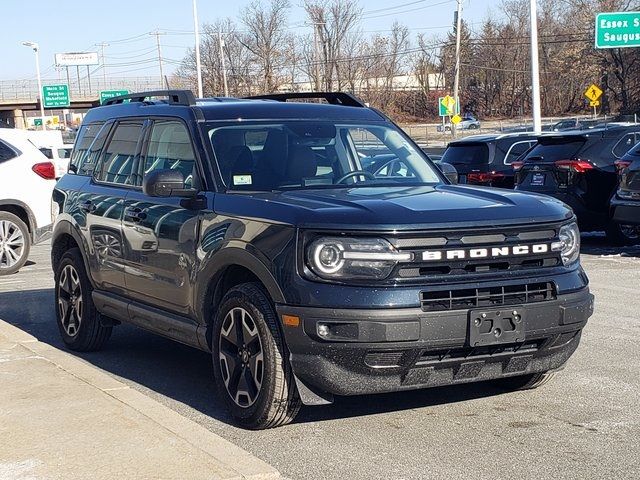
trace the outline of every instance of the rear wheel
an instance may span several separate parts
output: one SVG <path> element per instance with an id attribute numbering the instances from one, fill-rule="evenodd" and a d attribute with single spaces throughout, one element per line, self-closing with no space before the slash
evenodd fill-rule
<path id="1" fill-rule="evenodd" d="M 519 376 L 502 378 L 493 381 L 493 384 L 498 388 L 505 391 L 513 391 L 535 389 L 545 384 L 554 376 L 553 372 L 540 372 L 531 374 Z"/>
<path id="2" fill-rule="evenodd" d="M 253 429 L 262 429 L 280 426 L 292 422 L 301 404 L 289 362 L 286 346 L 278 325 L 275 312 L 267 295 L 258 283 L 246 283 L 233 288 L 224 296 L 214 321 L 212 335 L 212 352 L 216 385 L 234 419 L 242 426 Z"/>
<path id="3" fill-rule="evenodd" d="M 640 243 L 640 225 L 627 225 L 611 222 L 607 228 L 606 235 L 608 240 L 617 245 L 636 245 Z"/>
<path id="4" fill-rule="evenodd" d="M 83 259 L 79 250 L 75 247 L 64 254 L 55 273 L 55 295 L 57 322 L 62 339 L 66 346 L 72 350 L 79 351 L 95 351 L 101 349 L 112 333 L 112 327 L 102 325 L 99 314 L 94 306 L 92 298 L 92 287 L 85 270 Z"/>
<path id="5" fill-rule="evenodd" d="M 17 272 L 27 261 L 29 254 L 31 244 L 31 240 L 28 227 L 18 216 L 8 212 L 0 212 L 0 275 L 9 275 Z"/>

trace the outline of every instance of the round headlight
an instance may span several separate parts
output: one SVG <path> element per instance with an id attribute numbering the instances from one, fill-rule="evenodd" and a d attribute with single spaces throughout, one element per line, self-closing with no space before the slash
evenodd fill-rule
<path id="1" fill-rule="evenodd" d="M 336 272 L 342 268 L 344 264 L 344 260 L 342 257 L 343 246 L 341 244 L 333 243 L 317 243 L 313 251 L 313 258 L 315 266 L 323 273 L 327 274 L 331 274 Z"/>
<path id="2" fill-rule="evenodd" d="M 561 246 L 560 251 L 562 260 L 565 265 L 569 265 L 578 261 L 580 253 L 580 233 L 576 223 L 571 223 L 561 227 L 559 234 L 559 239 Z"/>

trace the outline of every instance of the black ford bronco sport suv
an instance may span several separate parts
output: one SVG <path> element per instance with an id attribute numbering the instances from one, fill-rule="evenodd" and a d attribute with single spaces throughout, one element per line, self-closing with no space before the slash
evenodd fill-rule
<path id="1" fill-rule="evenodd" d="M 53 196 L 59 207 L 52 247 L 57 320 L 64 343 L 73 350 L 86 351 L 101 348 L 115 326 L 124 321 L 212 353 L 215 380 L 222 398 L 238 423 L 249 428 L 269 428 L 290 422 L 301 406 L 331 403 L 335 395 L 369 394 L 490 380 L 507 389 L 530 388 L 545 382 L 551 372 L 562 367 L 577 347 L 582 330 L 594 307 L 586 276 L 579 262 L 580 237 L 572 212 L 560 201 L 541 195 L 450 184 L 414 143 L 383 114 L 345 93 L 283 94 L 250 99 L 195 99 L 190 91 L 156 91 L 122 96 L 88 112 L 76 140 L 69 173 L 60 180 Z M 387 170 L 374 159 L 377 155 L 389 162 Z"/>

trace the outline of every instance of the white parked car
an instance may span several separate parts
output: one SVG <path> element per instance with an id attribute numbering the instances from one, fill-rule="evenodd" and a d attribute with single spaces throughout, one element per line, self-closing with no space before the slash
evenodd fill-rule
<path id="1" fill-rule="evenodd" d="M 73 146 L 72 144 L 64 144 L 61 146 L 53 146 L 41 147 L 39 150 L 49 159 L 55 164 L 56 178 L 57 180 L 67 173 L 69 165 L 71 153 Z"/>
<path id="2" fill-rule="evenodd" d="M 56 176 L 55 167 L 30 140 L 26 132 L 21 130 L 1 128 L 0 133 L 0 276 L 15 273 L 26 263 L 31 245 L 48 238 L 55 215 L 52 204 L 52 195 Z"/>

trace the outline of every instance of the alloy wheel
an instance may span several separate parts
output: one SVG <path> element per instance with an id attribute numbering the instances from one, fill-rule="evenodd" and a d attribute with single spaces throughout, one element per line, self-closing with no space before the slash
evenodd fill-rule
<path id="1" fill-rule="evenodd" d="M 241 407 L 247 408 L 254 404 L 260 392 L 264 373 L 264 355 L 257 325 L 248 311 L 241 307 L 235 307 L 228 312 L 223 320 L 219 340 L 219 362 L 222 375 L 227 391 L 236 404 Z"/>
<path id="2" fill-rule="evenodd" d="M 58 303 L 59 313 L 62 325 L 66 333 L 71 337 L 77 335 L 82 319 L 83 308 L 82 291 L 79 275 L 76 269 L 71 265 L 66 265 L 62 271 L 58 283 Z"/>
<path id="3" fill-rule="evenodd" d="M 25 251 L 25 239 L 22 231 L 18 225 L 9 220 L 0 220 L 0 269 L 7 269 L 12 267 L 20 261 Z"/>

